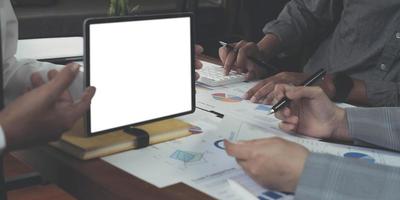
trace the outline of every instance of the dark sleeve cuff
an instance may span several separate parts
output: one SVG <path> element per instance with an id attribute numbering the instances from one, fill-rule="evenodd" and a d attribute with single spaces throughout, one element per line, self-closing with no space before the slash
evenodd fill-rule
<path id="1" fill-rule="evenodd" d="M 400 169 L 376 164 L 370 164 L 365 161 L 339 157 L 331 155 L 323 154 L 311 153 L 307 160 L 295 194 L 295 199 L 319 200 L 322 199 L 397 199 L 400 195 Z"/>

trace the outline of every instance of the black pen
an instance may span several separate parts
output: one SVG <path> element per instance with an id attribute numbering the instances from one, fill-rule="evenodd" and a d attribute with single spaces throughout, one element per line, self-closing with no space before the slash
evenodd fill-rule
<path id="1" fill-rule="evenodd" d="M 326 70 L 324 69 L 320 69 L 301 84 L 301 86 L 305 87 L 309 86 L 313 84 L 318 80 L 322 78 L 326 73 Z M 269 114 L 272 114 L 276 112 L 284 107 L 288 104 L 290 103 L 290 99 L 289 99 L 286 97 L 283 98 L 271 108 L 271 110 Z"/>
<path id="2" fill-rule="evenodd" d="M 249 61 L 250 60 L 259 66 L 264 68 L 267 69 L 271 70 L 273 72 L 278 72 L 279 70 L 274 66 L 264 62 L 254 57 L 250 56 L 248 56 Z M 227 43 L 222 41 L 219 41 L 220 45 L 227 48 L 230 51 L 236 51 L 233 45 Z M 236 53 L 238 53 L 237 51 Z"/>

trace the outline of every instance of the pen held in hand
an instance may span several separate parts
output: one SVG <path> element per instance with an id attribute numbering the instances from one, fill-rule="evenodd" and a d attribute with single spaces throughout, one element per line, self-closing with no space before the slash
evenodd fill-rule
<path id="1" fill-rule="evenodd" d="M 257 65 L 265 69 L 269 70 L 273 73 L 275 73 L 279 71 L 278 68 L 270 64 L 264 62 L 252 56 L 248 56 L 247 58 Z M 231 44 L 221 41 L 219 41 L 220 45 L 227 48 L 229 51 L 233 51 L 236 55 L 238 52 L 238 50 Z"/>
<path id="2" fill-rule="evenodd" d="M 305 87 L 310 86 L 327 74 L 325 69 L 321 69 L 312 75 L 301 84 L 301 86 Z M 273 106 L 269 114 L 274 114 L 274 113 L 288 105 L 290 103 L 290 99 L 289 99 L 286 97 L 284 97 Z"/>

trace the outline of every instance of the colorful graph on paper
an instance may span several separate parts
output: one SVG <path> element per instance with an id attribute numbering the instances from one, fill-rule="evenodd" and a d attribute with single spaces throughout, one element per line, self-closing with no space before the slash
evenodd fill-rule
<path id="1" fill-rule="evenodd" d="M 189 152 L 188 151 L 176 150 L 170 157 L 170 158 L 181 161 L 184 163 L 198 162 L 199 161 L 203 158 L 203 153 Z"/>
<path id="2" fill-rule="evenodd" d="M 366 154 L 358 152 L 348 152 L 343 155 L 344 157 L 358 159 L 367 161 L 369 163 L 375 163 L 375 159 L 372 157 Z"/>
<path id="3" fill-rule="evenodd" d="M 267 105 L 259 104 L 255 109 L 255 110 L 265 112 L 270 112 L 271 110 L 271 106 Z"/>
<path id="4" fill-rule="evenodd" d="M 215 93 L 211 95 L 213 96 L 212 97 L 216 100 L 224 102 L 233 103 L 235 103 L 243 101 L 243 99 L 241 97 L 233 95 L 231 95 L 223 93 Z"/>

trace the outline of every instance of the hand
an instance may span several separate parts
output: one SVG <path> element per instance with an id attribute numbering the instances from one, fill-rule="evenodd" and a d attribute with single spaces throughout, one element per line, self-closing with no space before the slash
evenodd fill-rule
<path id="1" fill-rule="evenodd" d="M 247 80 L 257 79 L 267 76 L 267 71 L 257 65 L 247 58 L 251 56 L 261 60 L 265 60 L 265 57 L 262 52 L 256 44 L 252 42 L 241 41 L 232 45 L 234 45 L 236 49 L 231 51 L 225 47 L 221 47 L 219 50 L 219 55 L 221 60 L 224 65 L 225 73 L 227 76 L 231 70 L 235 70 L 241 73 L 247 73 Z"/>
<path id="2" fill-rule="evenodd" d="M 203 47 L 199 46 L 201 45 L 196 45 L 195 48 L 196 59 L 195 60 L 195 67 L 197 70 L 202 68 L 202 64 L 199 59 L 198 56 L 202 54 L 203 51 Z M 196 80 L 200 79 L 199 78 L 199 75 L 196 71 Z"/>
<path id="3" fill-rule="evenodd" d="M 282 72 L 270 77 L 265 79 L 256 84 L 255 86 L 248 91 L 247 91 L 245 95 L 245 99 L 250 100 L 254 103 L 258 103 L 271 104 L 274 98 L 273 93 L 272 93 L 276 84 L 281 83 L 283 83 L 297 85 L 301 84 L 304 80 L 308 78 L 306 74 L 302 73 L 290 72 Z"/>
<path id="4" fill-rule="evenodd" d="M 275 116 L 282 121 L 279 126 L 283 130 L 287 132 L 293 132 L 302 134 L 313 137 L 326 139 L 327 138 L 342 140 L 351 140 L 351 139 L 348 133 L 347 123 L 345 111 L 332 103 L 320 87 L 295 87 L 287 85 L 282 85 L 280 84 L 275 87 L 274 93 L 276 102 L 286 96 L 288 98 L 292 101 L 289 107 L 285 107 L 276 113 Z"/>
<path id="5" fill-rule="evenodd" d="M 276 84 L 282 84 L 299 85 L 305 81 L 310 75 L 305 73 L 287 72 L 282 72 L 271 77 L 265 79 L 260 82 L 248 91 L 245 95 L 245 99 L 250 100 L 254 103 L 272 104 L 273 98 L 274 100 L 274 95 L 273 91 Z M 332 75 L 325 75 L 324 80 L 319 82 L 319 85 L 325 92 L 329 97 L 333 97 L 335 92 L 335 88 L 333 83 L 333 79 Z"/>
<path id="6" fill-rule="evenodd" d="M 228 155 L 235 157 L 238 163 L 248 175 L 261 185 L 269 189 L 285 192 L 294 192 L 296 188 L 303 170 L 306 159 L 309 155 L 309 151 L 301 145 L 278 138 L 272 138 L 268 139 L 262 139 L 244 142 L 240 142 L 235 144 L 225 141 L 225 147 Z"/>
<path id="7" fill-rule="evenodd" d="M 68 86 L 70 85 L 79 71 L 79 65 L 75 64 L 68 65 L 59 72 L 54 71 L 48 75 L 53 79 L 45 84 L 41 79 L 39 74 L 32 77 L 32 82 L 35 82 L 37 88 L 31 90 L 17 99 L 2 110 L 0 114 L 0 123 L 5 133 L 8 148 L 11 149 L 19 148 L 40 143 L 44 143 L 53 140 L 58 139 L 64 131 L 71 127 L 77 119 L 81 118 L 90 106 L 90 102 L 95 92 L 95 87 L 89 87 L 84 91 L 83 95 L 79 101 L 74 103 L 71 97 L 67 91 Z"/>

